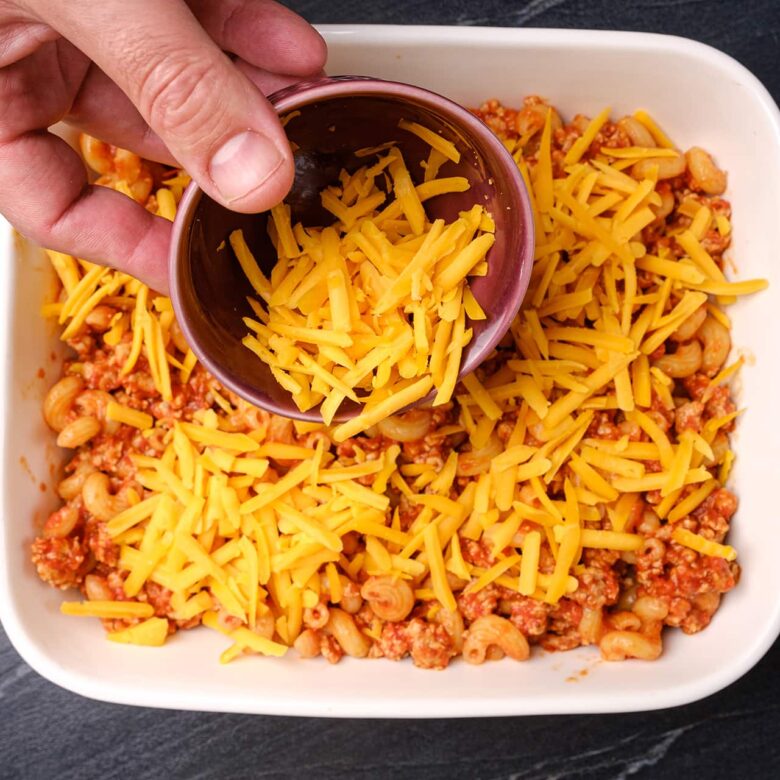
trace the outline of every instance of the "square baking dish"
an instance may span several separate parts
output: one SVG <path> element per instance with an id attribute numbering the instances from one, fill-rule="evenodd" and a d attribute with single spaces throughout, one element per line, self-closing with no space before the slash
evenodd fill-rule
<path id="1" fill-rule="evenodd" d="M 683 149 L 696 143 L 713 152 L 719 164 L 728 171 L 735 233 L 731 254 L 742 277 L 769 277 L 770 290 L 732 306 L 734 346 L 748 357 L 736 395 L 743 413 L 735 441 L 737 459 L 732 483 L 741 501 L 729 540 L 739 551 L 744 576 L 705 631 L 690 637 L 672 629 L 665 634 L 663 656 L 656 662 L 603 663 L 593 647 L 555 655 L 536 650 L 528 663 L 500 662 L 474 667 L 458 661 L 441 673 L 423 672 L 407 662 L 345 660 L 333 668 L 323 660 L 255 658 L 221 667 L 217 660 L 225 639 L 208 631 L 181 632 L 160 650 L 107 643 L 98 621 L 68 618 L 57 611 L 63 595 L 39 581 L 28 558 L 35 520 L 41 521 L 56 502 L 50 486 L 61 459 L 39 410 L 44 392 L 57 378 L 62 353 L 55 327 L 37 315 L 53 277 L 40 251 L 22 241 L 0 219 L 0 295 L 3 303 L 1 408 L 2 522 L 0 529 L 0 617 L 13 644 L 34 670 L 61 686 L 96 699 L 155 707 L 288 715 L 371 717 L 434 717 L 617 712 L 661 708 L 693 701 L 723 688 L 749 670 L 767 650 L 780 632 L 780 572 L 776 552 L 780 516 L 774 485 L 780 476 L 780 416 L 772 403 L 780 381 L 780 347 L 769 330 L 780 307 L 780 272 L 776 258 L 780 233 L 780 113 L 766 90 L 744 67 L 718 51 L 686 39 L 634 33 L 548 30 L 426 27 L 326 26 L 331 74 L 363 74 L 416 83 L 473 107 L 492 97 L 517 106 L 528 93 L 546 96 L 566 115 L 580 112 L 592 115 L 608 104 L 618 116 L 645 107 Z"/>

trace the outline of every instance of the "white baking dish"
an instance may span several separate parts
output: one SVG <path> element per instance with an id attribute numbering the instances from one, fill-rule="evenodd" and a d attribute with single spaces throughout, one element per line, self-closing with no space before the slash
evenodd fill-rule
<path id="1" fill-rule="evenodd" d="M 56 379 L 58 347 L 54 328 L 36 315 L 51 274 L 36 249 L 15 243 L 10 227 L 0 221 L 0 283 L 4 374 L 0 394 L 2 409 L 2 529 L 0 533 L 0 617 L 15 647 L 32 667 L 57 684 L 96 699 L 160 707 L 293 715 L 424 717 L 606 712 L 651 709 L 686 703 L 721 689 L 751 668 L 770 646 L 780 631 L 780 567 L 777 561 L 779 511 L 774 489 L 780 477 L 780 417 L 773 401 L 780 382 L 780 348 L 772 334 L 780 306 L 780 272 L 776 258 L 780 237 L 780 114 L 767 92 L 744 67 L 713 49 L 684 39 L 629 33 L 507 29 L 337 26 L 323 28 L 331 49 L 329 72 L 366 74 L 417 83 L 472 106 L 491 96 L 516 105 L 529 92 L 547 96 L 564 112 L 594 113 L 608 104 L 619 114 L 641 107 L 648 109 L 680 145 L 701 144 L 729 171 L 729 196 L 734 206 L 734 256 L 741 275 L 769 277 L 770 290 L 732 307 L 735 344 L 756 359 L 743 372 L 738 402 L 747 409 L 740 422 L 734 483 L 741 502 L 730 539 L 739 551 L 744 576 L 706 631 L 691 638 L 669 630 L 662 659 L 656 662 L 603 663 L 593 648 L 552 655 L 537 650 L 529 663 L 501 662 L 474 668 L 459 661 L 442 673 L 423 672 L 406 663 L 346 660 L 333 668 L 325 662 L 252 658 L 221 667 L 216 660 L 226 641 L 209 630 L 180 633 L 163 649 L 135 648 L 105 642 L 99 622 L 62 616 L 57 610 L 63 595 L 39 582 L 28 559 L 34 518 L 42 519 L 55 502 L 51 489 L 42 491 L 59 459 L 51 435 L 42 422 L 39 403 L 46 387 Z"/>

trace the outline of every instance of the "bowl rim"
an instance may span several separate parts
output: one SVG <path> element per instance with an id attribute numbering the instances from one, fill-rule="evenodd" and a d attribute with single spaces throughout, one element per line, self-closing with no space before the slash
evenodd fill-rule
<path id="1" fill-rule="evenodd" d="M 491 336 L 476 350 L 470 350 L 460 367 L 458 379 L 472 372 L 487 358 L 507 332 L 522 305 L 531 278 L 535 240 L 535 226 L 530 196 L 522 175 L 508 150 L 484 122 L 467 109 L 451 99 L 427 89 L 403 82 L 361 75 L 340 75 L 308 79 L 278 90 L 267 98 L 280 116 L 314 103 L 349 96 L 371 96 L 397 98 L 399 93 L 425 108 L 444 110 L 498 159 L 502 174 L 511 185 L 506 194 L 508 206 L 517 214 L 520 236 L 518 240 L 518 273 L 512 284 L 513 292 L 512 304 L 491 320 Z M 301 421 L 321 422 L 320 403 L 303 413 L 291 402 L 287 407 L 271 399 L 261 390 L 225 368 L 219 358 L 203 347 L 197 328 L 183 315 L 185 310 L 183 288 L 190 280 L 188 256 L 192 224 L 202 198 L 207 195 L 193 179 L 184 191 L 174 220 L 169 255 L 170 295 L 179 326 L 191 348 L 205 368 L 230 390 L 256 406 L 273 413 Z M 339 410 L 333 420 L 334 424 L 354 417 L 360 410 L 356 408 L 348 411 Z M 433 389 L 427 396 L 401 411 L 431 402 L 436 395 Z"/>

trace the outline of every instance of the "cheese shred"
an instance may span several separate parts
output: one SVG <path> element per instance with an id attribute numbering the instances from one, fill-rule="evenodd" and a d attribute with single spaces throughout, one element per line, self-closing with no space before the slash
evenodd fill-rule
<path id="1" fill-rule="evenodd" d="M 363 408 L 347 425 L 334 429 L 337 442 L 361 432 L 388 415 L 418 401 L 434 387 L 437 405 L 450 401 L 459 373 L 462 353 L 472 337 L 467 321 L 484 319 L 484 312 L 467 281 L 486 257 L 495 240 L 492 218 L 478 204 L 449 224 L 428 218 L 422 205 L 425 196 L 450 191 L 455 181 L 435 176 L 415 187 L 401 152 L 395 145 L 378 149 L 378 161 L 350 173 L 341 171 L 341 187 L 331 186 L 321 193 L 323 206 L 337 218 L 336 225 L 326 228 L 291 226 L 288 206 L 274 208 L 268 227 L 279 258 L 267 279 L 238 230 L 229 239 L 239 265 L 261 301 L 269 306 L 261 321 L 244 320 L 251 330 L 243 343 L 266 363 L 302 412 L 321 404 L 322 419 L 330 425 L 347 398 Z M 419 137 L 447 161 L 459 162 L 461 156 L 454 143 L 416 123 L 402 120 L 398 127 Z M 393 181 L 393 199 L 387 205 L 385 193 L 377 187 L 376 171 L 387 169 Z M 300 248 L 294 235 L 302 237 Z"/>
<path id="2" fill-rule="evenodd" d="M 563 146 L 557 116 L 547 104 L 530 102 L 502 138 L 530 189 L 536 235 L 535 259 L 525 305 L 490 359 L 472 374 L 459 379 L 462 356 L 486 315 L 469 282 L 487 272 L 496 223 L 478 204 L 449 221 L 429 218 L 425 203 L 439 194 L 468 191 L 468 180 L 439 174 L 460 158 L 454 142 L 414 122 L 401 121 L 398 136 L 426 148 L 422 170 L 410 171 L 396 143 L 358 151 L 362 168 L 342 174 L 320 197 L 336 222 L 316 229 L 295 223 L 287 204 L 274 207 L 267 223 L 278 261 L 262 269 L 240 231 L 226 237 L 225 245 L 250 285 L 245 342 L 304 411 L 320 404 L 323 423 L 293 422 L 255 409 L 207 376 L 182 338 L 170 300 L 128 276 L 57 252 L 48 253 L 61 290 L 44 312 L 57 318 L 69 340 L 83 335 L 116 349 L 112 371 L 101 376 L 89 351 L 68 363 L 67 374 L 88 388 L 73 409 L 98 421 L 71 427 L 98 432 L 77 451 L 76 466 L 100 462 L 109 495 L 78 497 L 79 538 L 116 553 L 119 589 L 111 598 L 62 603 L 63 614 L 103 618 L 111 642 L 159 647 L 182 621 L 226 636 L 219 660 L 225 664 L 252 654 L 280 657 L 291 647 L 366 655 L 394 634 L 366 596 L 357 621 L 350 617 L 366 582 L 398 583 L 417 600 L 403 621 L 435 623 L 443 645 L 450 615 L 498 597 L 498 604 L 563 625 L 573 602 L 587 603 L 594 582 L 603 582 L 602 560 L 618 559 L 631 583 L 648 541 L 646 526 L 665 528 L 667 549 L 733 561 L 737 552 L 703 523 L 712 507 L 728 506 L 724 489 L 735 458 L 727 439 L 737 415 L 725 389 L 746 363 L 744 359 L 690 374 L 697 397 L 674 363 L 682 327 L 705 312 L 725 330 L 731 325 L 722 307 L 765 286 L 763 280 L 728 281 L 714 235 L 728 240 L 732 228 L 720 204 L 676 190 L 671 216 L 655 218 L 670 192 L 660 168 L 680 155 L 649 115 L 637 111 L 628 142 L 606 110 L 568 125 Z M 147 205 L 152 212 L 171 220 L 188 178 L 167 177 Z M 361 405 L 357 417 L 332 426 L 347 401 Z M 114 448 L 121 455 L 121 477 L 103 464 Z M 171 594 L 167 613 L 150 596 Z M 78 469 L 60 489 L 64 495 L 83 473 Z M 103 593 L 89 580 L 83 588 L 89 598 Z M 118 382 L 107 401 L 100 382 Z M 89 488 L 105 485 L 88 470 Z M 349 625 L 351 642 L 339 632 Z"/>

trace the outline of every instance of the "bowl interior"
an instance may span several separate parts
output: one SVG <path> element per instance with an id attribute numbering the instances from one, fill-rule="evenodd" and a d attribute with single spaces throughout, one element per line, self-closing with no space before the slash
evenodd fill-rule
<path id="1" fill-rule="evenodd" d="M 416 185 L 422 182 L 430 147 L 418 137 L 397 127 L 401 119 L 416 121 L 454 143 L 462 155 L 459 163 L 446 162 L 438 176 L 465 176 L 471 184 L 469 191 L 433 197 L 424 204 L 429 217 L 451 221 L 475 203 L 483 203 L 496 222 L 496 242 L 488 255 L 489 273 L 473 280 L 472 290 L 488 316 L 485 321 L 472 323 L 475 337 L 464 351 L 461 374 L 471 372 L 504 335 L 520 305 L 530 275 L 533 248 L 532 221 L 522 178 L 504 147 L 478 119 L 450 101 L 417 88 L 383 82 L 338 82 L 335 95 L 318 94 L 316 89 L 290 89 L 274 101 L 280 114 L 292 116 L 285 127 L 296 154 L 296 180 L 289 198 L 293 221 L 308 227 L 329 225 L 335 218 L 321 207 L 319 191 L 329 184 L 337 183 L 340 169 L 352 172 L 373 159 L 354 152 L 390 141 L 397 142 Z M 181 225 L 172 261 L 172 295 L 180 323 L 191 346 L 205 366 L 229 388 L 254 404 L 289 417 L 319 420 L 318 408 L 300 413 L 288 393 L 277 383 L 266 365 L 240 343 L 247 332 L 242 316 L 253 316 L 246 298 L 254 293 L 227 243 L 230 232 L 240 228 L 259 265 L 269 274 L 277 257 L 267 233 L 268 215 L 232 213 L 193 185 L 183 199 L 177 220 Z M 343 403 L 336 420 L 346 419 L 358 412 L 358 406 L 350 401 Z M 351 94 L 343 94 L 345 85 L 353 85 Z"/>

